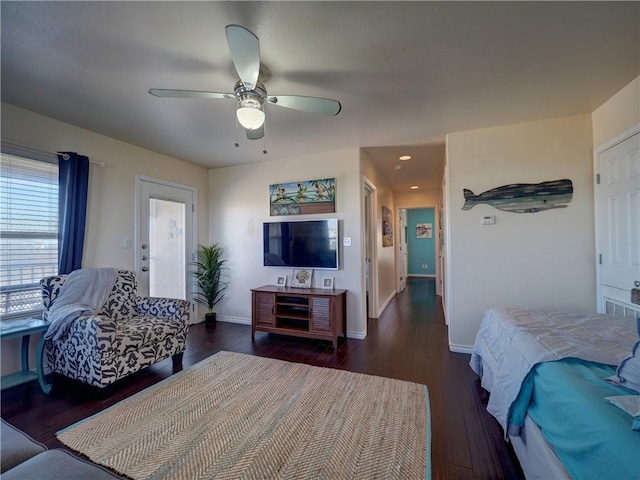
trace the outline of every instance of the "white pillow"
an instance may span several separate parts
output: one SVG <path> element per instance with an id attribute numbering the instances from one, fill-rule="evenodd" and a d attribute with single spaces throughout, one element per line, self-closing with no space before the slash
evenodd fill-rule
<path id="1" fill-rule="evenodd" d="M 634 417 L 632 424 L 632 430 L 640 433 L 640 395 L 624 395 L 620 396 L 605 397 L 604 400 L 608 403 L 612 404 Z"/>
<path id="2" fill-rule="evenodd" d="M 632 347 L 631 355 L 623 360 L 618 367 L 615 375 L 607 378 L 606 380 L 618 385 L 628 388 L 640 393 L 640 340 Z"/>

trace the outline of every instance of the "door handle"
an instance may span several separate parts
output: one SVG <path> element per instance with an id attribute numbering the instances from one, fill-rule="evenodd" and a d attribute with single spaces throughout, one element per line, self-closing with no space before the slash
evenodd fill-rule
<path id="1" fill-rule="evenodd" d="M 141 269 L 143 272 L 147 272 L 148 271 L 148 267 L 146 266 L 142 266 Z"/>

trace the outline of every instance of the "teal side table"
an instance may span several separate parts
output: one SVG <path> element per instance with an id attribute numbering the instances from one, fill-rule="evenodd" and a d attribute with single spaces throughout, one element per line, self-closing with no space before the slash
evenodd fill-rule
<path id="1" fill-rule="evenodd" d="M 53 386 L 46 383 L 44 375 L 43 355 L 44 349 L 44 335 L 49 326 L 49 322 L 38 319 L 32 319 L 10 320 L 4 320 L 0 322 L 0 340 L 17 337 L 22 337 L 22 347 L 21 351 L 22 371 L 0 377 L 0 387 L 2 390 L 37 379 L 44 393 L 49 394 Z M 40 333 L 40 338 L 37 346 L 36 355 L 36 370 L 34 371 L 29 369 L 29 345 L 31 334 Z"/>

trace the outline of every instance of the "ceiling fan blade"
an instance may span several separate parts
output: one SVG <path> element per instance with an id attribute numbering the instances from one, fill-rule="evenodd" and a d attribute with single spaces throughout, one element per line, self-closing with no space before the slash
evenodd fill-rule
<path id="1" fill-rule="evenodd" d="M 226 35 L 229 48 L 235 68 L 243 84 L 252 90 L 257 85 L 260 69 L 260 53 L 259 40 L 256 35 L 246 28 L 239 25 L 228 25 L 226 28 Z"/>
<path id="2" fill-rule="evenodd" d="M 180 90 L 168 89 L 149 89 L 149 94 L 159 97 L 193 98 L 211 98 L 215 99 L 226 98 L 235 98 L 234 93 L 223 93 L 203 91 Z"/>
<path id="3" fill-rule="evenodd" d="M 249 140 L 257 140 L 263 138 L 265 133 L 264 124 L 259 128 L 254 130 L 252 130 L 246 129 L 246 135 Z"/>
<path id="4" fill-rule="evenodd" d="M 313 97 L 289 95 L 279 95 L 277 96 L 271 96 L 267 98 L 270 103 L 284 107 L 308 112 L 331 116 L 337 115 L 341 110 L 341 103 L 335 100 Z"/>

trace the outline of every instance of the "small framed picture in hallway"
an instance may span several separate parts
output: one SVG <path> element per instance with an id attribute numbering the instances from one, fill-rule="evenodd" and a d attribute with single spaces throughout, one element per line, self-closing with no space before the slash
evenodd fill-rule
<path id="1" fill-rule="evenodd" d="M 428 239 L 432 238 L 432 224 L 430 223 L 417 223 L 416 226 L 416 238 L 421 238 Z"/>

